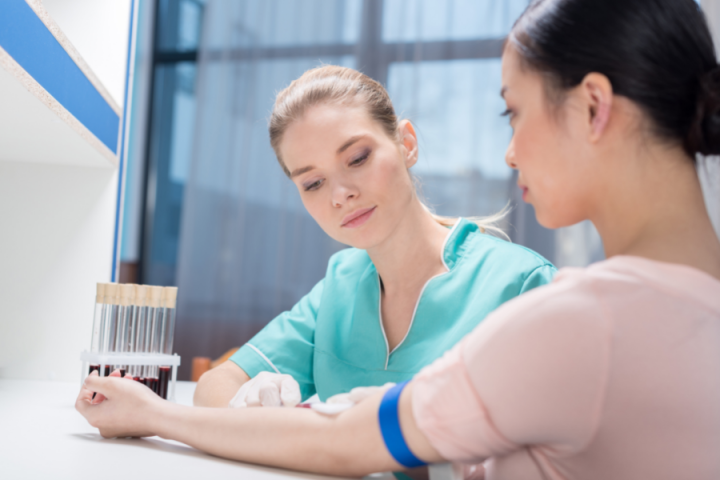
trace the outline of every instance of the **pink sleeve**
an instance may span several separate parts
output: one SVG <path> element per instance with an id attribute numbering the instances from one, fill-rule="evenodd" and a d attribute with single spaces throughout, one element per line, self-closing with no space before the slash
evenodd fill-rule
<path id="1" fill-rule="evenodd" d="M 591 439 L 596 429 L 606 381 L 610 343 L 610 328 L 589 285 L 574 281 L 565 281 L 534 290 L 502 306 L 442 358 L 420 372 L 413 382 L 413 412 L 420 428 L 443 457 L 456 462 L 479 462 L 491 456 L 503 455 L 529 445 L 546 445 L 568 453 L 582 449 Z"/>

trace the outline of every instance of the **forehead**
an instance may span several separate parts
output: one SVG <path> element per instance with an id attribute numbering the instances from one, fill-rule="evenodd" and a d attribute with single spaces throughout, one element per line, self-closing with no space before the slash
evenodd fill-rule
<path id="1" fill-rule="evenodd" d="M 320 160 L 324 158 L 335 158 L 338 148 L 351 137 L 359 135 L 377 135 L 382 133 L 382 129 L 370 116 L 366 108 L 361 105 L 351 104 L 320 104 L 308 108 L 301 117 L 292 122 L 287 128 L 280 145 L 280 152 L 288 168 L 292 170 Z"/>
<path id="2" fill-rule="evenodd" d="M 508 87 L 512 84 L 518 82 L 518 76 L 522 74 L 525 69 L 523 68 L 520 56 L 514 46 L 512 46 L 511 42 L 507 42 L 503 52 L 502 61 L 502 81 L 503 87 Z"/>

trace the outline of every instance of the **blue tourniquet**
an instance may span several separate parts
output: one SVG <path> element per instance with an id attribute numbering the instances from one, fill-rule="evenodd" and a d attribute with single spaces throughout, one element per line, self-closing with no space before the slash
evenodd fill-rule
<path id="1" fill-rule="evenodd" d="M 396 385 L 388 390 L 385 394 L 379 407 L 378 418 L 383 439 L 388 450 L 394 459 L 400 464 L 407 468 L 413 468 L 428 465 L 416 457 L 409 448 L 402 433 L 399 421 L 398 402 L 402 391 L 408 382 L 406 381 Z"/>

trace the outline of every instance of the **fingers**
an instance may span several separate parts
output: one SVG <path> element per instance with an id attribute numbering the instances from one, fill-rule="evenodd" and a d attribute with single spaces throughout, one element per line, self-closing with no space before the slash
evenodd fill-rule
<path id="1" fill-rule="evenodd" d="M 262 385 L 258 390 L 258 394 L 260 405 L 267 407 L 277 407 L 281 406 L 280 389 L 275 383 L 271 382 Z"/>
<path id="2" fill-rule="evenodd" d="M 358 387 L 354 388 L 350 391 L 349 395 L 349 399 L 351 402 L 356 404 L 370 397 L 379 392 L 384 392 L 396 384 L 394 383 L 387 383 L 382 386 Z"/>
<path id="3" fill-rule="evenodd" d="M 344 394 L 337 394 L 329 398 L 326 402 L 328 404 L 346 404 L 353 403 L 350 399 L 350 394 L 346 393 L 342 393 Z"/>
<path id="4" fill-rule="evenodd" d="M 97 393 L 93 402 L 93 404 L 101 403 L 107 397 L 109 392 L 112 391 L 112 380 L 108 377 L 100 377 L 93 372 L 96 375 L 89 375 L 85 380 L 84 384 L 85 388 Z"/>
<path id="5" fill-rule="evenodd" d="M 229 404 L 230 408 L 268 406 L 280 406 L 293 407 L 300 403 L 301 399 L 301 395 L 299 385 L 290 375 L 267 372 L 261 372 L 249 381 L 244 384 L 238 391 Z"/>
<path id="6" fill-rule="evenodd" d="M 474 465 L 463 465 L 462 470 L 462 475 L 464 480 L 485 480 L 485 469 L 483 464 L 476 464 Z"/>
<path id="7" fill-rule="evenodd" d="M 240 408 L 247 407 L 246 399 L 247 397 L 247 392 L 253 387 L 256 382 L 256 377 L 243 384 L 230 402 L 228 406 L 231 408 Z"/>
<path id="8" fill-rule="evenodd" d="M 288 407 L 294 407 L 302 401 L 299 385 L 291 376 L 287 376 L 288 378 L 283 379 L 280 386 L 280 396 L 283 406 Z"/>

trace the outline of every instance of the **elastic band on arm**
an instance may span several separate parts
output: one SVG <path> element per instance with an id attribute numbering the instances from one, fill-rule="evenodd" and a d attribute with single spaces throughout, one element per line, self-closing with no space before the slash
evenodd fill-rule
<path id="1" fill-rule="evenodd" d="M 403 436 L 399 421 L 399 416 L 398 407 L 400 395 L 402 391 L 408 382 L 407 381 L 398 384 L 388 390 L 384 395 L 379 408 L 378 418 L 383 439 L 388 450 L 392 457 L 400 464 L 407 468 L 413 468 L 423 466 L 427 464 L 415 456 L 408 446 Z"/>

